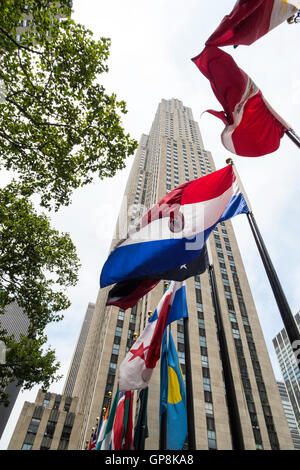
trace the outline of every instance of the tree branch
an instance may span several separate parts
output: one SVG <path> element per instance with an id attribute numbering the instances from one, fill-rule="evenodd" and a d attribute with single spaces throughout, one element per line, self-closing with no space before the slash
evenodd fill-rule
<path id="1" fill-rule="evenodd" d="M 44 54 L 40 51 L 37 51 L 35 50 L 20 44 L 9 34 L 1 27 L 0 28 L 0 32 L 4 35 L 12 42 L 19 48 L 17 49 L 23 49 L 28 51 L 29 52 L 34 53 L 39 55 L 43 55 Z"/>

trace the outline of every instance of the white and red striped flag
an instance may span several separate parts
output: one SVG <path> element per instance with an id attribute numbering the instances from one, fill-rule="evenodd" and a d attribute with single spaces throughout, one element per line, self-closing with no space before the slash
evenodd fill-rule
<path id="1" fill-rule="evenodd" d="M 120 392 L 119 397 L 118 403 L 114 420 L 112 432 L 111 445 L 111 450 L 133 450 L 133 391 L 128 391 L 124 392 Z"/>
<path id="2" fill-rule="evenodd" d="M 224 111 L 206 110 L 210 113 L 221 119 L 226 126 L 221 136 L 222 142 L 226 149 L 235 154 L 248 157 L 256 157 L 268 154 L 277 150 L 284 134 L 290 127 L 271 107 L 265 99 L 262 93 L 249 76 L 239 68 L 231 56 L 217 47 L 209 46 L 204 49 L 201 54 L 192 59 L 199 69 L 209 81 L 216 97 L 221 104 Z"/>
<path id="3" fill-rule="evenodd" d="M 230 14 L 224 17 L 224 18 L 214 33 L 209 38 L 206 42 L 207 46 L 247 45 L 251 44 L 266 34 L 280 24 L 295 14 L 300 7 L 300 0 L 238 0 Z"/>

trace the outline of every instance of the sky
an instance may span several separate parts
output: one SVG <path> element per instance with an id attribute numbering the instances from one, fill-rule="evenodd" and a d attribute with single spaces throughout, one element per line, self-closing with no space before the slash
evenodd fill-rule
<path id="1" fill-rule="evenodd" d="M 98 0 L 73 0 L 73 19 L 83 24 L 94 33 L 94 38 L 109 37 L 112 42 L 108 63 L 109 72 L 98 79 L 108 91 L 116 93 L 118 98 L 126 101 L 128 112 L 123 119 L 124 129 L 136 140 L 149 131 L 160 99 L 176 98 L 192 109 L 194 118 L 199 124 L 205 148 L 212 152 L 217 169 L 224 167 L 226 158 L 232 157 L 252 206 L 253 211 L 293 314 L 300 310 L 300 257 L 298 245 L 300 228 L 299 189 L 300 151 L 287 137 L 282 138 L 279 150 L 272 154 L 257 158 L 245 158 L 230 154 L 222 145 L 220 138 L 223 126 L 221 121 L 207 113 L 202 115 L 206 109 L 222 110 L 207 80 L 190 60 L 202 51 L 205 42 L 224 16 L 233 9 L 234 0 L 187 1 L 171 0 L 112 0 L 103 3 Z M 55 349 L 61 365 L 60 373 L 66 376 L 88 303 L 95 302 L 99 286 L 99 275 L 107 256 L 133 158 L 129 157 L 125 170 L 118 172 L 114 178 L 95 182 L 89 186 L 76 191 L 71 205 L 51 215 L 52 223 L 60 231 L 69 232 L 76 246 L 82 265 L 77 286 L 67 291 L 73 305 L 64 313 L 64 320 L 47 328 L 48 342 Z M 300 67 L 297 49 L 299 42 L 300 25 L 290 25 L 284 23 L 250 46 L 230 47 L 223 48 L 254 81 L 272 106 L 300 136 Z M 243 214 L 232 220 L 276 378 L 281 380 L 281 376 L 271 340 L 284 327 L 246 218 Z M 34 402 L 39 386 L 20 394 L 0 443 L 0 449 L 6 449 L 25 401 Z M 50 391 L 57 393 L 62 392 L 65 377 L 52 386 Z"/>

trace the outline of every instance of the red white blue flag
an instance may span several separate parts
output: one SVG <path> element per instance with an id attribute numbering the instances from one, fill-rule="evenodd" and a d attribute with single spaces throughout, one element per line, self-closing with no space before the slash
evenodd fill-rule
<path id="1" fill-rule="evenodd" d="M 278 149 L 281 139 L 285 132 L 290 126 L 273 110 L 251 78 L 237 66 L 231 55 L 216 47 L 206 47 L 198 56 L 192 59 L 199 69 L 209 81 L 216 97 L 225 111 L 206 110 L 210 113 L 221 119 L 226 126 L 221 136 L 222 142 L 226 149 L 235 154 L 248 157 L 256 157 L 272 153 Z"/>
<path id="2" fill-rule="evenodd" d="M 209 38 L 206 42 L 206 46 L 248 45 L 251 44 L 277 26 L 295 14 L 300 7 L 300 0 L 238 0 L 231 13 L 224 18 L 216 30 Z"/>
<path id="3" fill-rule="evenodd" d="M 169 271 L 177 268 L 185 271 L 190 263 L 199 257 L 209 235 L 217 223 L 239 214 L 248 212 L 248 207 L 240 191 L 232 166 L 228 165 L 224 168 L 198 179 L 183 184 L 169 193 L 142 218 L 140 222 L 116 248 L 112 251 L 103 267 L 100 280 L 101 288 L 115 283 L 140 277 L 146 277 L 155 279 L 157 273 L 164 273 L 164 279 L 170 279 Z"/>

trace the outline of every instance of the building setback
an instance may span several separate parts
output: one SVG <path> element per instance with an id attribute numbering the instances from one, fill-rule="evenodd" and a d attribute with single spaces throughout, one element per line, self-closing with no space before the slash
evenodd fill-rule
<path id="1" fill-rule="evenodd" d="M 219 223 L 209 238 L 214 264 L 218 291 L 240 414 L 244 441 L 246 449 L 292 449 L 293 445 L 264 339 L 231 222 Z M 160 101 L 149 135 L 142 135 L 127 184 L 112 246 L 125 236 L 130 225 L 172 189 L 180 184 L 205 175 L 215 170 L 212 154 L 204 148 L 198 124 L 194 121 L 191 109 L 185 106 L 177 99 Z M 73 395 L 78 397 L 78 405 L 83 414 L 83 425 L 78 440 L 78 449 L 84 448 L 102 408 L 107 406 L 110 392 L 116 392 L 119 365 L 133 342 L 133 335 L 142 331 L 148 318 L 148 311 L 154 311 L 163 293 L 164 283 L 160 282 L 158 286 L 141 300 L 135 307 L 125 312 L 118 308 L 105 306 L 109 287 L 99 291 L 92 320 L 74 387 Z M 187 296 L 189 315 L 189 323 L 197 449 L 232 449 L 218 340 L 208 273 L 187 280 Z M 159 364 L 151 379 L 149 390 L 148 413 L 149 437 L 146 441 L 146 449 L 159 449 Z M 180 321 L 171 326 L 183 371 L 185 367 L 183 325 Z"/>
<path id="2" fill-rule="evenodd" d="M 39 390 L 36 399 L 35 403 L 25 402 L 7 450 L 76 450 L 78 442 L 78 435 L 81 429 L 83 416 L 77 409 L 78 399 L 62 395 L 46 392 Z"/>

